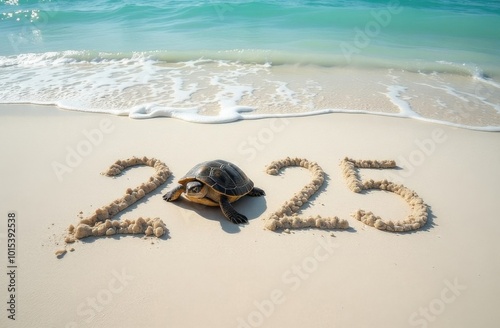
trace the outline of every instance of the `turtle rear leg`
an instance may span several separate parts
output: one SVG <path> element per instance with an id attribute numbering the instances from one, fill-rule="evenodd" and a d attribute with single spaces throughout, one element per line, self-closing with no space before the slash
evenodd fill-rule
<path id="1" fill-rule="evenodd" d="M 247 217 L 242 214 L 238 213 L 233 207 L 229 201 L 226 196 L 222 196 L 221 195 L 219 204 L 222 211 L 224 215 L 227 219 L 233 223 L 237 224 L 248 223 L 248 221 Z"/>
<path id="2" fill-rule="evenodd" d="M 177 200 L 180 196 L 185 190 L 185 187 L 182 185 L 178 185 L 178 186 L 167 192 L 163 197 L 164 200 L 169 202 Z"/>
<path id="3" fill-rule="evenodd" d="M 265 191 L 259 188 L 255 187 L 246 195 L 253 197 L 265 196 Z"/>

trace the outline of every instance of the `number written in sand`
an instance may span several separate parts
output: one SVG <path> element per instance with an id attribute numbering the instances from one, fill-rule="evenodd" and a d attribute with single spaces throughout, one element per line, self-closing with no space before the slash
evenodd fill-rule
<path id="1" fill-rule="evenodd" d="M 101 212 L 96 216 L 99 221 L 112 217 L 121 211 L 130 206 L 150 193 L 166 181 L 170 174 L 168 167 L 162 162 L 153 158 L 150 159 L 146 157 L 141 158 L 133 157 L 126 160 L 117 161 L 109 168 L 103 174 L 110 177 L 118 176 L 126 169 L 130 167 L 149 166 L 155 169 L 156 173 L 149 178 L 149 180 L 134 188 L 127 188 L 125 195 L 106 206 L 102 207 L 96 211 Z"/>
<path id="2" fill-rule="evenodd" d="M 131 167 L 146 166 L 154 167 L 156 173 L 149 178 L 149 180 L 134 188 L 128 188 L 123 196 L 115 200 L 110 203 L 95 210 L 93 214 L 86 218 L 82 219 L 75 228 L 72 224 L 68 229 L 70 235 L 66 238 L 66 242 L 71 242 L 76 239 L 80 239 L 91 236 L 108 236 L 116 234 L 138 234 L 155 235 L 159 237 L 163 234 L 166 229 L 164 224 L 159 218 L 149 219 L 139 218 L 135 220 L 111 221 L 111 218 L 146 196 L 166 181 L 170 175 L 169 168 L 162 162 L 156 159 L 144 157 L 140 158 L 136 157 L 117 161 L 102 174 L 111 177 L 117 176 L 126 169 Z"/>
<path id="3" fill-rule="evenodd" d="M 128 188 L 123 196 L 106 205 L 99 208 L 91 215 L 81 220 L 77 226 L 70 225 L 68 229 L 69 234 L 65 242 L 70 242 L 90 236 L 108 236 L 116 234 L 142 234 L 161 236 L 167 230 L 164 224 L 159 218 L 149 219 L 139 218 L 135 220 L 110 220 L 117 214 L 144 197 L 165 182 L 171 173 L 164 163 L 156 159 L 132 157 L 126 160 L 117 161 L 103 174 L 110 177 L 117 176 L 127 168 L 141 166 L 149 166 L 154 168 L 156 172 L 148 181 L 133 189 Z M 357 193 L 370 190 L 383 190 L 395 193 L 405 199 L 411 209 L 410 215 L 403 220 L 394 222 L 386 221 L 370 212 L 358 210 L 353 216 L 358 220 L 377 229 L 396 232 L 415 230 L 421 228 L 427 221 L 427 206 L 415 192 L 404 186 L 396 184 L 386 180 L 376 181 L 372 180 L 362 181 L 358 175 L 359 169 L 393 169 L 397 166 L 394 161 L 376 161 L 356 160 L 345 158 L 341 163 L 343 174 L 350 189 Z M 268 230 L 309 228 L 330 229 L 345 229 L 349 227 L 348 222 L 335 216 L 331 217 L 312 216 L 304 217 L 298 215 L 299 210 L 308 202 L 310 197 L 317 193 L 324 182 L 324 172 L 318 164 L 303 158 L 288 158 L 271 163 L 267 168 L 267 173 L 271 175 L 277 175 L 286 167 L 296 167 L 308 169 L 312 174 L 312 180 L 278 209 L 265 219 L 265 225 Z"/>
<path id="4" fill-rule="evenodd" d="M 318 164 L 302 158 L 288 158 L 273 162 L 268 166 L 266 172 L 271 175 L 278 175 L 281 170 L 287 167 L 300 167 L 308 169 L 312 174 L 312 181 L 306 185 L 289 200 L 283 204 L 281 208 L 274 212 L 270 216 L 266 221 L 266 228 L 273 231 L 277 229 L 292 229 L 309 228 L 332 229 L 345 229 L 349 227 L 347 220 L 341 220 L 337 217 L 324 217 L 318 216 L 300 217 L 297 213 L 308 201 L 310 197 L 317 193 L 324 182 L 324 172 Z"/>
<path id="5" fill-rule="evenodd" d="M 396 165 L 395 161 L 380 161 L 354 160 L 349 158 L 345 158 L 341 163 L 343 174 L 347 182 L 349 188 L 354 192 L 359 193 L 370 190 L 382 190 L 394 193 L 402 197 L 407 202 L 411 209 L 410 213 L 404 220 L 396 221 L 386 221 L 370 212 L 359 210 L 355 212 L 353 216 L 358 220 L 370 226 L 383 230 L 394 232 L 399 232 L 416 230 L 424 226 L 427 220 L 427 206 L 419 196 L 412 190 L 402 185 L 385 180 L 375 181 L 372 179 L 365 181 L 361 180 L 358 173 L 359 169 L 395 169 Z"/>

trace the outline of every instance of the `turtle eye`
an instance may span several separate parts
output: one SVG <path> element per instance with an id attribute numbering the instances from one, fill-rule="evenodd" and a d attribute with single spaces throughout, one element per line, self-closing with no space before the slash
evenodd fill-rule
<path id="1" fill-rule="evenodd" d="M 195 194 L 200 192 L 201 190 L 201 186 L 199 185 L 193 185 L 189 187 L 189 192 L 191 193 L 195 193 Z"/>

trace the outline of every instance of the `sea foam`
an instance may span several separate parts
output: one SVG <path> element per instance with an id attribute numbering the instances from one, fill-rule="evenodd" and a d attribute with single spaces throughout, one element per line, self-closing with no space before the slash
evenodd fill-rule
<path id="1" fill-rule="evenodd" d="M 474 74 L 457 74 L 454 70 L 409 72 L 404 70 L 382 68 L 326 67 L 318 65 L 292 65 L 203 58 L 185 61 L 161 61 L 157 52 L 132 53 L 128 54 L 78 51 L 65 51 L 0 57 L 0 103 L 53 104 L 65 109 L 123 115 L 135 118 L 169 117 L 197 123 L 226 123 L 238 120 L 315 115 L 329 113 L 362 113 L 404 117 L 473 129 L 492 131 L 500 131 L 500 108 L 499 83 L 485 76 Z M 445 67 L 455 67 L 447 63 Z"/>

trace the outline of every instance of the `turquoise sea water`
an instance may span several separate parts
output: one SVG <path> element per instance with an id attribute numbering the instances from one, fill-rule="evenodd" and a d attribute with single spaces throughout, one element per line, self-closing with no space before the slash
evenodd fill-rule
<path id="1" fill-rule="evenodd" d="M 360 111 L 388 113 L 492 130 L 500 128 L 500 1 L 462 1 L 456 0 L 392 1 L 277 1 L 158 1 L 74 0 L 44 1 L 0 0 L 0 103 L 21 102 L 55 104 L 69 109 L 105 112 L 136 117 L 171 116 L 194 121 L 216 122 L 278 114 L 304 114 L 325 111 Z M 366 92 L 381 96 L 364 101 L 354 74 L 366 85 Z M 351 102 L 342 101 L 350 91 L 356 100 Z M 420 101 L 426 97 L 436 100 L 430 103 Z M 460 113 L 452 113 L 458 105 Z"/>

